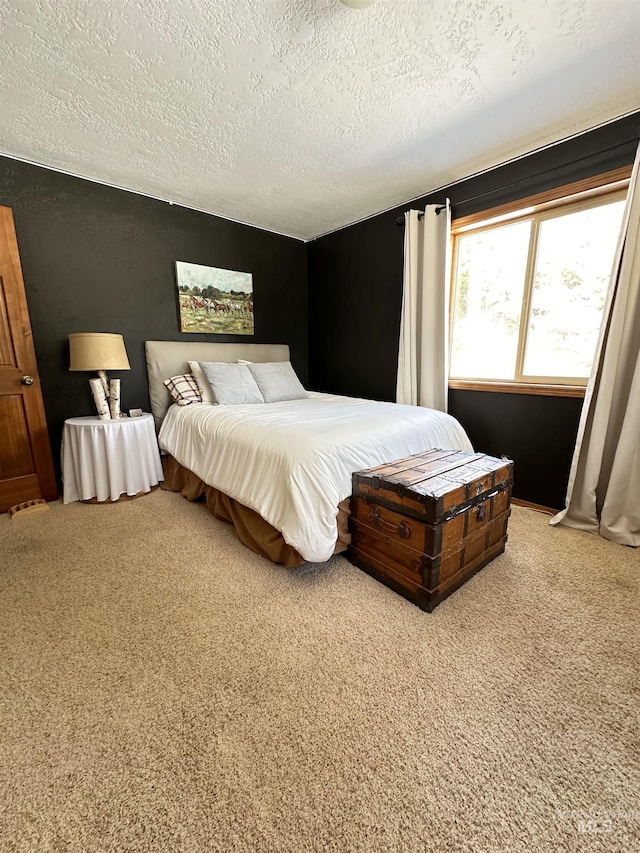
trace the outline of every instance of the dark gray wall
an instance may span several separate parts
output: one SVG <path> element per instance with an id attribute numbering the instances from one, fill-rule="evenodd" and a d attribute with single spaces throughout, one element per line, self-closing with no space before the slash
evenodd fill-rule
<path id="1" fill-rule="evenodd" d="M 310 383 L 314 389 L 386 400 L 394 400 L 402 293 L 403 229 L 396 226 L 396 219 L 406 210 L 451 198 L 454 217 L 465 216 L 520 198 L 632 163 L 640 134 L 640 112 L 464 182 L 318 239 L 309 245 L 309 309 Z M 515 461 L 515 496 L 550 507 L 562 507 L 581 408 L 581 400 L 486 392 L 452 391 L 449 396 L 449 411 L 462 422 L 476 448 L 495 455 L 511 454 Z"/>
<path id="2" fill-rule="evenodd" d="M 121 374 L 123 408 L 149 407 L 144 351 L 145 339 L 241 341 L 289 344 L 294 365 L 303 382 L 307 381 L 308 360 L 306 247 L 303 242 L 5 158 L 0 158 L 0 204 L 13 210 L 54 458 L 58 459 L 62 426 L 65 418 L 94 413 L 87 374 L 68 372 L 68 333 L 82 331 L 123 333 L 132 370 Z M 216 336 L 179 333 L 174 261 L 179 260 L 253 273 L 256 336 Z"/>
<path id="3" fill-rule="evenodd" d="M 403 233 L 394 222 L 405 209 L 451 198 L 454 216 L 462 216 L 632 162 L 640 131 L 639 113 L 584 135 L 337 232 L 308 244 L 211 216 L 0 157 L 0 204 L 13 208 L 54 456 L 57 460 L 63 419 L 94 412 L 85 374 L 68 373 L 68 334 L 77 330 L 123 333 L 133 370 L 123 374 L 123 407 L 149 407 L 143 348 L 145 339 L 206 340 L 214 337 L 179 333 L 174 264 L 176 259 L 254 273 L 256 342 L 288 343 L 300 379 L 321 390 L 390 400 L 394 398 L 402 287 Z M 462 391 L 450 393 L 450 411 L 462 421 L 476 447 L 493 454 L 511 453 L 516 462 L 516 496 L 549 506 L 561 506 L 581 407 L 580 400 Z M 215 336 L 215 340 L 248 340 L 242 336 Z"/>

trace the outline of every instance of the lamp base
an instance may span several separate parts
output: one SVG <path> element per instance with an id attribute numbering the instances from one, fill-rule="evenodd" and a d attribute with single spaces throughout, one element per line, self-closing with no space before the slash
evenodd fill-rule
<path id="1" fill-rule="evenodd" d="M 89 382 L 99 418 L 103 420 L 111 419 L 111 416 L 109 406 L 105 392 L 102 378 L 97 378 L 89 379 Z"/>
<path id="2" fill-rule="evenodd" d="M 108 380 L 107 373 L 103 370 L 99 370 L 97 378 L 89 380 L 98 415 L 101 420 L 117 419 L 123 416 L 120 407 L 120 380 L 116 379 Z"/>
<path id="3" fill-rule="evenodd" d="M 109 384 L 109 406 L 111 418 L 116 419 L 120 418 L 122 414 L 120 407 L 120 379 L 112 379 Z"/>

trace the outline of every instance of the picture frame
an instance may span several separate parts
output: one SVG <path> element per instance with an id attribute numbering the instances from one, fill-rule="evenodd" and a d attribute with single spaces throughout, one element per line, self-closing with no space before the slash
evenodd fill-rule
<path id="1" fill-rule="evenodd" d="M 176 281 L 178 296 L 180 331 L 190 333 L 201 333 L 231 335 L 254 335 L 253 278 L 251 273 L 224 269 L 180 261 L 176 261 Z"/>

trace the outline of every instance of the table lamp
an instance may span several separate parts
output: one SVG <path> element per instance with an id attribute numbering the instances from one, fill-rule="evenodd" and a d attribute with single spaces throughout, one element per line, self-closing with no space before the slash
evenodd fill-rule
<path id="1" fill-rule="evenodd" d="M 100 419 L 116 419 L 121 417 L 120 404 L 120 379 L 108 381 L 106 370 L 129 370 L 130 366 L 122 335 L 106 333 L 70 333 L 69 337 L 70 355 L 70 371 L 98 371 L 98 377 L 89 380 L 93 396 Z"/>

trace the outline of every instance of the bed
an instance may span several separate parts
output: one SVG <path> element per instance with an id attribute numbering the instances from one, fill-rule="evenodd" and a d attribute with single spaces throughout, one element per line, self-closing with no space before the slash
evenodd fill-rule
<path id="1" fill-rule="evenodd" d="M 473 450 L 463 427 L 450 415 L 423 408 L 310 392 L 306 398 L 254 405 L 173 405 L 163 380 L 189 371 L 188 361 L 233 362 L 243 359 L 253 362 L 289 361 L 289 347 L 282 345 L 193 343 L 149 341 L 145 342 L 151 406 L 159 431 L 159 443 L 164 455 L 165 487 L 180 492 L 189 499 L 204 498 L 213 515 L 233 523 L 242 542 L 272 560 L 291 567 L 306 562 L 323 562 L 348 545 L 347 523 L 352 473 L 431 448 Z"/>

